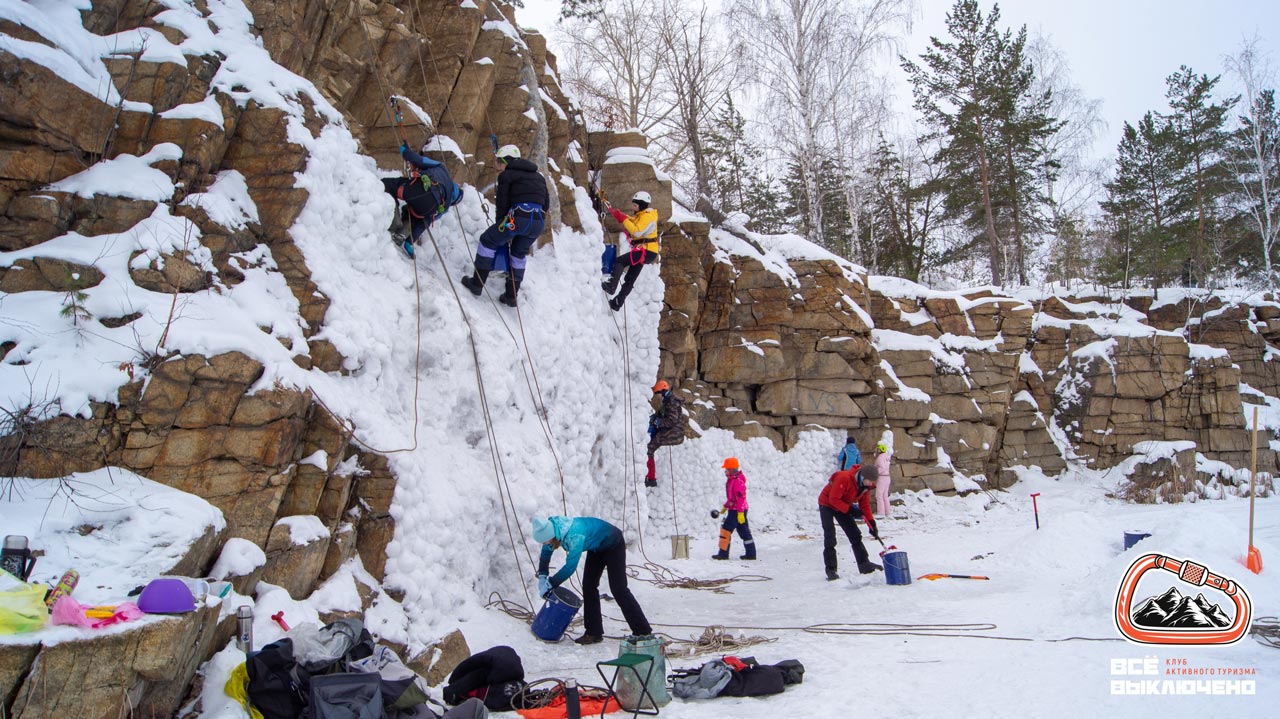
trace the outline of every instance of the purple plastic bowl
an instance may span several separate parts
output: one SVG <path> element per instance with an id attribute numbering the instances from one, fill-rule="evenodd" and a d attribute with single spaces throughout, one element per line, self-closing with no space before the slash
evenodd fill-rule
<path id="1" fill-rule="evenodd" d="M 171 578 L 158 578 L 151 581 L 143 590 L 137 601 L 137 605 L 142 612 L 153 614 L 173 614 L 189 612 L 195 609 L 194 598 L 189 588 L 181 579 Z"/>

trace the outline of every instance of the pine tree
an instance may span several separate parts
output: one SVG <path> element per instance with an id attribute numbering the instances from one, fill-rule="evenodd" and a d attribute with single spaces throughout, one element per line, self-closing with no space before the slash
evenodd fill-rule
<path id="1" fill-rule="evenodd" d="M 797 232 L 809 238 L 817 238 L 816 244 L 842 257 L 851 258 L 853 246 L 853 233 L 847 207 L 843 199 L 843 177 L 841 168 L 835 158 L 826 155 L 816 164 L 817 174 L 813 179 L 822 204 L 820 213 L 811 213 L 808 201 L 810 193 L 805 191 L 809 179 L 800 163 L 790 163 L 782 182 L 783 188 L 786 192 L 783 209 L 789 217 L 798 218 Z M 819 229 L 809 225 L 813 216 L 821 217 L 822 225 Z"/>
<path id="2" fill-rule="evenodd" d="M 1164 119 L 1149 111 L 1136 127 L 1126 122 L 1118 149 L 1114 178 L 1105 184 L 1108 195 L 1102 206 L 1112 226 L 1112 241 L 1104 259 L 1105 281 L 1123 283 L 1126 289 L 1135 278 L 1146 278 L 1156 287 L 1176 281 L 1184 276 L 1190 256 L 1190 247 L 1187 240 L 1188 209 L 1194 199 L 1185 184 L 1185 165 L 1174 128 Z"/>
<path id="3" fill-rule="evenodd" d="M 750 176 L 745 183 L 744 194 L 746 202 L 743 210 L 751 219 L 747 226 L 753 231 L 764 234 L 779 234 L 796 230 L 787 211 L 786 192 L 777 178 L 770 174 L 766 174 Z"/>
<path id="4" fill-rule="evenodd" d="M 918 281 L 926 258 L 935 224 L 939 219 L 942 189 L 931 175 L 927 163 L 911 157 L 903 158 L 897 149 L 881 136 L 867 172 L 868 188 L 871 196 L 869 221 L 865 223 L 858 241 L 860 248 L 859 257 L 874 273 L 895 275 Z"/>
<path id="5" fill-rule="evenodd" d="M 741 211 L 751 213 L 747 206 L 747 192 L 752 169 L 760 161 L 761 151 L 747 142 L 745 118 L 736 108 L 730 95 L 721 112 L 716 116 L 710 129 L 704 150 L 712 171 L 712 183 L 713 199 L 724 214 Z"/>
<path id="6" fill-rule="evenodd" d="M 1238 101 L 1238 97 L 1230 97 L 1218 103 L 1212 102 L 1212 92 L 1220 78 L 1196 73 L 1185 65 L 1166 79 L 1167 91 L 1171 112 L 1166 118 L 1174 134 L 1176 145 L 1175 150 L 1183 164 L 1181 169 L 1190 188 L 1194 207 L 1194 224 L 1188 227 L 1189 262 L 1183 278 L 1184 282 L 1203 284 L 1218 253 L 1211 251 L 1211 238 L 1221 231 L 1222 203 L 1234 189 L 1234 179 L 1226 157 L 1231 138 L 1227 126 L 1230 111 Z"/>
<path id="7" fill-rule="evenodd" d="M 1015 274 L 1023 283 L 1027 280 L 1026 255 L 1031 235 L 1042 228 L 1046 199 L 1037 179 L 1049 158 L 1044 157 L 1045 140 L 1062 126 L 1047 115 L 1049 94 L 1032 92 L 1034 72 L 1025 54 L 1026 38 L 1025 26 L 1016 34 L 998 29 L 1000 14 L 998 5 L 984 18 L 976 0 L 957 0 L 946 18 L 950 42 L 931 37 L 931 47 L 921 56 L 922 66 L 903 59 L 902 63 L 912 83 L 915 105 L 942 144 L 936 156 L 945 184 L 950 188 L 945 203 L 948 216 L 962 221 L 986 246 L 993 284 L 1001 284 Z"/>

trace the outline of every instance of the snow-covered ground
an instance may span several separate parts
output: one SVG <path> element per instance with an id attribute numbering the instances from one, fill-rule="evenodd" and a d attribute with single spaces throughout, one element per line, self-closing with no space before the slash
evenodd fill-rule
<path id="1" fill-rule="evenodd" d="M 1243 565 L 1249 503 L 1239 499 L 1178 505 L 1136 506 L 1103 497 L 1108 487 L 1083 478 L 1056 481 L 1029 474 L 1009 492 L 952 499 L 910 494 L 881 525 L 885 541 L 907 551 L 914 577 L 933 572 L 990 576 L 990 581 L 946 579 L 888 586 L 883 575 L 857 576 L 846 540 L 839 542 L 842 579 L 828 583 L 823 576 L 820 527 L 814 510 L 801 527 L 756 534 L 761 560 L 714 562 L 716 523 L 706 517 L 692 528 L 692 559 L 672 561 L 668 545 L 648 539 L 647 556 L 684 576 L 703 578 L 762 573 L 771 581 L 734 583 L 728 595 L 631 583 L 655 630 L 682 639 L 697 637 L 706 625 L 727 625 L 733 633 L 777 639 L 739 652 L 769 663 L 794 657 L 806 666 L 805 682 L 771 698 L 673 702 L 661 714 L 694 719 L 725 716 L 894 717 L 1078 717 L 1088 710 L 1133 717 L 1190 716 L 1209 711 L 1252 717 L 1273 717 L 1280 688 L 1280 652 L 1249 638 L 1224 647 L 1161 647 L 1122 640 L 1112 620 L 1118 584 L 1132 560 L 1151 551 L 1192 560 L 1241 583 L 1253 601 L 1254 616 L 1274 615 L 1280 599 L 1280 577 L 1273 569 L 1255 577 Z M 572 676 L 587 684 L 596 678 L 594 663 L 616 654 L 616 641 L 593 647 L 541 643 L 520 623 L 494 611 L 474 610 L 456 615 L 474 650 L 505 642 L 519 650 L 530 678 Z M 1112 681 L 1151 680 L 1229 681 L 1252 695 L 1113 696 Z M 1265 558 L 1280 555 L 1280 519 L 1276 499 L 1260 501 L 1255 542 Z M 1164 592 L 1170 585 L 1222 604 L 1221 594 L 1188 588 L 1170 574 L 1143 579 L 1140 598 Z M 1113 661 L 1157 657 L 1157 675 L 1113 675 Z M 841 632 L 871 624 L 890 631 L 883 636 L 804 631 L 829 624 Z M 606 633 L 618 638 L 627 632 L 618 612 L 605 602 Z M 1154 536 L 1123 552 L 1123 532 L 1138 529 Z M 696 666 L 711 656 L 669 660 L 669 668 Z M 950 631 L 938 625 L 993 624 L 982 631 Z M 1039 492 L 1041 529 L 1036 530 L 1029 494 Z M 915 631 L 952 636 L 923 636 L 891 625 L 935 625 Z M 1174 669 L 1208 670 L 1210 674 L 1167 674 Z M 631 562 L 644 559 L 633 546 Z M 736 537 L 731 555 L 741 553 Z"/>

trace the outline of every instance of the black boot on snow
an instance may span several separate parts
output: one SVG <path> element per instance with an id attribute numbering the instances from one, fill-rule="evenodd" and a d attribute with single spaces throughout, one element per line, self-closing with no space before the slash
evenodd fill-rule
<path id="1" fill-rule="evenodd" d="M 870 574 L 882 569 L 881 565 L 868 561 L 863 563 L 859 564 L 859 572 L 862 574 Z"/>
<path id="2" fill-rule="evenodd" d="M 483 281 L 473 275 L 463 276 L 460 283 L 474 295 L 477 296 L 481 295 L 483 291 Z"/>
<path id="3" fill-rule="evenodd" d="M 839 579 L 839 575 L 836 570 L 832 569 L 826 569 L 826 577 L 827 581 L 834 581 Z"/>

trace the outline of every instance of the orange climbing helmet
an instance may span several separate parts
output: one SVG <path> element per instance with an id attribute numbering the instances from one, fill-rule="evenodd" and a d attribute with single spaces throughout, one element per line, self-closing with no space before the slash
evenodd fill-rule
<path id="1" fill-rule="evenodd" d="M 721 469 L 738 470 L 740 466 L 739 461 L 736 457 L 730 457 L 725 459 Z"/>
<path id="2" fill-rule="evenodd" d="M 654 385 L 652 389 L 653 393 L 656 393 L 670 390 L 670 384 L 665 380 L 658 380 Z"/>

